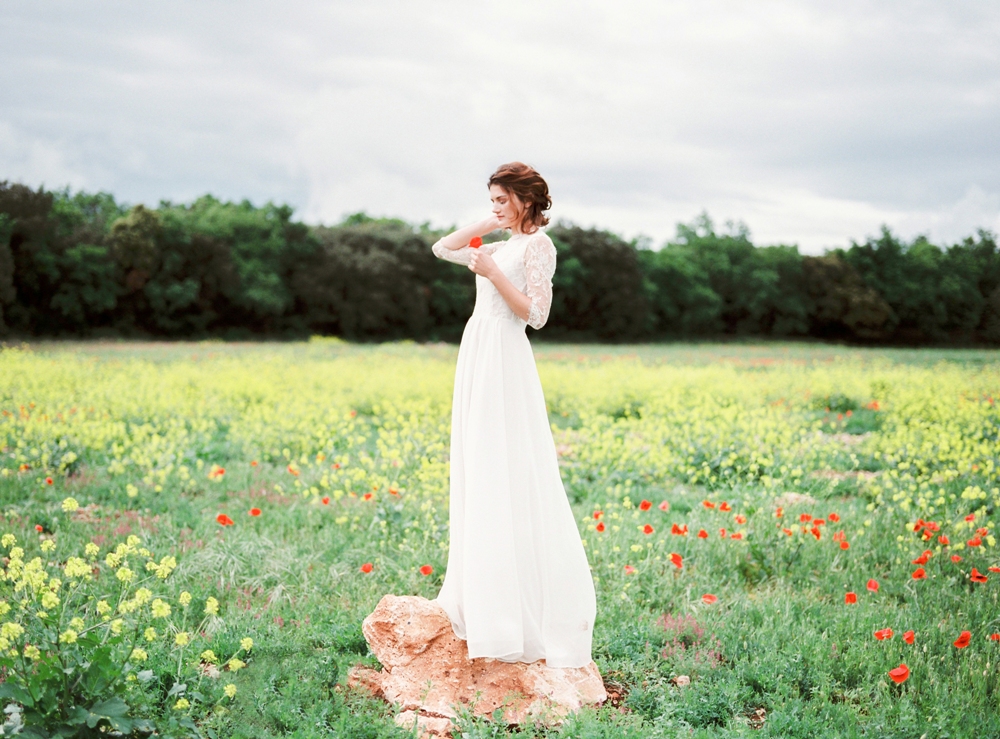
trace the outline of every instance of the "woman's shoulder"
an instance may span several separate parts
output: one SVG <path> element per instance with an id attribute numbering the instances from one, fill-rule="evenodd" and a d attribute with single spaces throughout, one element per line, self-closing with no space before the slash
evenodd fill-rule
<path id="1" fill-rule="evenodd" d="M 539 227 L 536 231 L 526 235 L 526 240 L 529 245 L 534 245 L 538 247 L 550 247 L 554 248 L 554 244 L 551 238 L 545 230 Z"/>

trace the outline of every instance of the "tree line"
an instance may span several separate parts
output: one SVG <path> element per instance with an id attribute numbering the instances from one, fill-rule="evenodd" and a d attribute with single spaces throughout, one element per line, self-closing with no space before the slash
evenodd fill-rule
<path id="1" fill-rule="evenodd" d="M 222 202 L 206 195 L 189 204 L 125 207 L 107 193 L 34 190 L 24 184 L 0 182 L 0 333 L 16 337 L 291 337 L 321 334 L 356 340 L 457 340 L 473 307 L 476 286 L 467 268 L 435 259 L 429 246 L 444 233 L 400 220 L 351 215 L 337 225 L 313 227 L 294 220 L 289 205 Z M 559 223 L 548 229 L 558 251 L 553 304 L 544 337 L 559 340 L 638 341 L 735 336 L 762 337 L 804 337 L 859 342 L 919 344 L 1000 344 L 1000 257 L 995 234 L 982 230 L 954 245 L 937 245 L 922 236 L 907 242 L 884 227 L 879 235 L 820 256 L 803 255 L 792 245 L 755 246 L 745 225 L 728 223 L 720 229 L 703 214 L 656 250 L 645 240 L 626 241 L 611 232 Z"/>

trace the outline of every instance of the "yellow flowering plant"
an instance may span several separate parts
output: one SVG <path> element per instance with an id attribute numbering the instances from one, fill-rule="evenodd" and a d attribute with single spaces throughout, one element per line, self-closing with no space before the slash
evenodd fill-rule
<path id="1" fill-rule="evenodd" d="M 55 539 L 44 539 L 36 545 L 19 543 L 13 533 L 0 536 L 0 545 L 6 556 L 6 566 L 0 569 L 0 668 L 5 678 L 0 685 L 0 698 L 16 706 L 25 736 L 90 736 L 114 731 L 123 734 L 158 731 L 169 736 L 201 736 L 188 709 L 209 703 L 208 695 L 222 690 L 201 690 L 200 682 L 211 677 L 204 668 L 205 638 L 218 618 L 218 600 L 210 597 L 203 608 L 195 609 L 190 592 L 171 597 L 166 583 L 177 564 L 172 555 L 156 559 L 134 535 L 104 553 L 95 543 L 87 543 L 81 555 L 62 553 Z M 253 644 L 248 637 L 225 662 L 231 672 L 239 668 Z M 160 688 L 171 683 L 171 710 L 164 710 Z"/>

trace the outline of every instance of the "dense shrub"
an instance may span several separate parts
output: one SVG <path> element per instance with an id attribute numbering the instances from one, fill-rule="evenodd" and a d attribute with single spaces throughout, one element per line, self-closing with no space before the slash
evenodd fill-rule
<path id="1" fill-rule="evenodd" d="M 467 268 L 435 259 L 429 247 L 442 234 L 398 220 L 352 215 L 336 225 L 311 228 L 293 220 L 290 206 L 225 203 L 207 195 L 188 205 L 163 202 L 156 208 L 122 206 L 110 195 L 48 191 L 0 181 L 0 331 L 27 336 L 90 336 L 226 337 L 336 335 L 355 340 L 458 340 L 475 300 L 475 284 Z M 745 225 L 729 223 L 720 230 L 705 213 L 689 224 L 679 224 L 675 237 L 654 251 L 644 241 L 627 241 L 610 232 L 560 222 L 548 230 L 559 252 L 552 309 L 544 334 L 549 339 L 624 341 L 731 336 L 810 337 L 851 341 L 1000 343 L 1000 255 L 994 234 L 984 231 L 948 248 L 920 237 L 908 243 L 884 228 L 879 236 L 818 257 L 801 255 L 794 245 L 755 246 Z"/>

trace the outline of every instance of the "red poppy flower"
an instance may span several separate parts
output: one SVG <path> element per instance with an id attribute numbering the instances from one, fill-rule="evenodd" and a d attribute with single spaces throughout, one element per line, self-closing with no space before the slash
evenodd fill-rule
<path id="1" fill-rule="evenodd" d="M 989 566 L 988 568 L 989 572 L 1000 573 L 1000 567 L 994 566 Z"/>
<path id="2" fill-rule="evenodd" d="M 54 483 L 53 478 L 51 477 L 47 477 L 46 476 L 45 481 L 47 485 L 53 485 Z"/>
<path id="3" fill-rule="evenodd" d="M 642 530 L 645 535 L 649 535 L 653 533 L 654 533 L 655 529 L 654 528 L 651 524 L 646 524 L 643 528 Z"/>
<path id="4" fill-rule="evenodd" d="M 260 508 L 254 507 L 249 510 L 249 515 L 253 517 L 257 517 L 261 515 L 262 512 Z"/>
<path id="5" fill-rule="evenodd" d="M 719 532 L 721 538 L 725 538 L 727 534 L 727 530 L 725 528 L 721 528 L 720 527 Z"/>
<path id="6" fill-rule="evenodd" d="M 905 643 L 913 645 L 915 638 L 915 632 L 912 630 L 908 630 L 903 634 L 902 638 Z"/>
<path id="7" fill-rule="evenodd" d="M 702 596 L 702 601 L 706 604 L 710 605 L 716 603 L 718 599 L 714 594 L 709 594 L 707 593 Z"/>
<path id="8" fill-rule="evenodd" d="M 639 508 L 641 511 L 645 511 L 649 510 L 652 506 L 652 502 L 644 499 L 640 502 Z"/>
<path id="9" fill-rule="evenodd" d="M 373 569 L 373 563 L 367 562 L 360 566 L 360 571 L 364 573 L 370 573 Z"/>
<path id="10" fill-rule="evenodd" d="M 340 464 L 339 463 L 335 463 L 331 465 L 332 470 L 333 469 L 338 469 L 340 468 Z"/>
<path id="11" fill-rule="evenodd" d="M 804 513 L 800 515 L 800 522 L 803 523 L 807 523 L 811 521 L 812 520 L 812 516 L 810 514 Z"/>
<path id="12" fill-rule="evenodd" d="M 736 540 L 740 540 L 744 537 L 742 532 L 735 532 L 730 535 L 730 539 Z"/>
<path id="13" fill-rule="evenodd" d="M 250 465 L 253 467 L 259 466 L 258 465 L 258 461 L 254 460 L 255 461 L 251 461 Z"/>
<path id="14" fill-rule="evenodd" d="M 974 521 L 976 516 L 973 512 L 972 514 L 968 514 L 964 519 L 966 522 L 970 522 Z"/>
<path id="15" fill-rule="evenodd" d="M 737 514 L 734 518 L 735 522 L 740 525 L 745 524 L 747 519 L 746 518 L 743 514 Z"/>
<path id="16" fill-rule="evenodd" d="M 596 531 L 600 533 L 605 531 L 605 525 L 603 522 L 599 522 L 596 526 Z"/>
<path id="17" fill-rule="evenodd" d="M 215 518 L 220 525 L 225 526 L 234 525 L 234 521 L 226 514 L 220 514 Z"/>
<path id="18" fill-rule="evenodd" d="M 845 595 L 845 604 L 857 604 L 857 594 L 854 592 L 847 592 Z"/>
<path id="19" fill-rule="evenodd" d="M 705 539 L 709 538 L 708 537 L 708 533 L 705 529 L 700 529 L 697 534 L 698 538 Z"/>
<path id="20" fill-rule="evenodd" d="M 865 587 L 871 592 L 877 592 L 879 589 L 879 583 L 874 579 L 869 579 Z"/>
<path id="21" fill-rule="evenodd" d="M 775 517 L 779 518 L 783 517 L 783 507 L 778 507 L 775 512 Z"/>
<path id="22" fill-rule="evenodd" d="M 634 574 L 636 572 L 636 568 L 630 565 L 625 565 L 624 567 L 624 571 L 626 575 Z"/>
<path id="23" fill-rule="evenodd" d="M 678 569 L 682 568 L 683 564 L 683 559 L 681 555 L 676 553 L 671 553 L 669 558 L 670 558 L 671 563 L 675 565 Z"/>
<path id="24" fill-rule="evenodd" d="M 731 511 L 731 507 L 728 503 L 724 501 L 719 506 L 719 510 L 725 512 Z"/>
<path id="25" fill-rule="evenodd" d="M 330 497 L 328 496 L 324 496 L 321 500 L 322 504 L 327 506 L 330 502 Z"/>
<path id="26" fill-rule="evenodd" d="M 926 564 L 929 558 L 929 552 L 925 551 L 921 556 L 916 559 L 912 561 L 912 564 L 921 565 L 921 566 Z"/>
<path id="27" fill-rule="evenodd" d="M 820 540 L 821 536 L 821 532 L 819 528 L 814 526 L 810 529 L 810 533 L 817 539 L 815 540 Z"/>
<path id="28" fill-rule="evenodd" d="M 836 523 L 840 521 L 840 516 L 836 513 L 830 513 L 828 516 L 828 520 L 834 523 Z"/>
<path id="29" fill-rule="evenodd" d="M 850 544 L 846 541 L 841 541 L 840 544 L 840 548 L 843 550 L 847 550 L 850 548 Z"/>
<path id="30" fill-rule="evenodd" d="M 926 572 L 924 568 L 920 567 L 911 574 L 911 578 L 915 580 L 926 579 Z"/>
<path id="31" fill-rule="evenodd" d="M 974 537 L 966 542 L 967 546 L 972 547 L 979 547 L 982 543 L 981 537 L 976 536 L 978 537 Z"/>
<path id="32" fill-rule="evenodd" d="M 663 511 L 664 512 L 668 511 L 670 506 L 668 501 L 664 500 L 658 505 L 659 510 Z"/>
<path id="33" fill-rule="evenodd" d="M 909 668 L 904 664 L 900 664 L 900 666 L 888 672 L 889 677 L 897 684 L 901 684 L 907 680 L 910 674 Z"/>
<path id="34" fill-rule="evenodd" d="M 979 572 L 977 568 L 973 567 L 970 577 L 973 582 L 980 583 L 984 583 L 988 581 L 988 577 L 984 574 Z"/>
<path id="35" fill-rule="evenodd" d="M 475 236 L 470 240 L 469 245 L 472 248 L 477 248 L 481 247 L 483 242 L 481 237 Z"/>
<path id="36" fill-rule="evenodd" d="M 841 530 L 835 533 L 834 533 L 832 537 L 833 541 L 844 541 L 846 538 L 845 531 Z"/>
<path id="37" fill-rule="evenodd" d="M 703 500 L 703 506 L 708 509 L 714 509 L 716 504 L 712 502 L 707 500 Z"/>
<path id="38" fill-rule="evenodd" d="M 816 526 L 821 526 L 826 525 L 826 520 L 821 518 L 817 518 L 812 521 L 815 527 Z"/>
<path id="39" fill-rule="evenodd" d="M 399 495 L 399 491 L 395 488 L 394 487 L 390 487 L 389 492 L 392 495 L 397 496 Z"/>
<path id="40" fill-rule="evenodd" d="M 994 634 L 990 634 L 988 638 L 993 641 L 1000 641 L 1000 633 L 992 633 Z"/>
<path id="41" fill-rule="evenodd" d="M 877 640 L 885 640 L 890 639 L 894 636 L 894 631 L 890 628 L 884 628 L 874 632 L 874 635 Z"/>
<path id="42" fill-rule="evenodd" d="M 966 648 L 969 644 L 971 640 L 971 632 L 966 630 L 961 632 L 958 638 L 953 643 L 954 646 L 959 649 Z"/>
<path id="43" fill-rule="evenodd" d="M 374 494 L 370 492 L 366 492 L 362 497 L 363 501 L 368 501 L 372 499 Z"/>
<path id="44" fill-rule="evenodd" d="M 294 476 L 299 476 L 300 472 L 290 464 L 286 468 L 288 472 Z"/>
<path id="45" fill-rule="evenodd" d="M 40 524 L 36 524 L 35 527 L 36 532 L 40 533 L 44 531 L 44 527 Z"/>
<path id="46" fill-rule="evenodd" d="M 950 542 L 949 538 L 945 535 L 942 535 L 938 537 L 938 539 L 939 543 L 943 546 L 949 546 Z"/>
<path id="47" fill-rule="evenodd" d="M 686 536 L 688 533 L 688 528 L 686 524 L 679 526 L 675 523 L 672 526 L 671 531 L 672 535 L 682 535 Z"/>
<path id="48" fill-rule="evenodd" d="M 981 537 L 987 536 L 989 533 L 989 529 L 985 527 L 981 527 L 976 530 L 976 534 Z"/>
<path id="49" fill-rule="evenodd" d="M 595 520 L 600 519 L 603 514 L 603 511 L 599 510 L 595 511 L 594 510 L 593 517 Z"/>
<path id="50" fill-rule="evenodd" d="M 962 561 L 962 557 L 956 554 L 950 557 L 950 558 L 953 563 L 957 563 L 961 561 Z"/>
<path id="51" fill-rule="evenodd" d="M 794 532 L 793 531 L 792 529 L 786 528 L 782 528 L 782 532 L 788 536 L 792 536 Z"/>
<path id="52" fill-rule="evenodd" d="M 420 573 L 425 576 L 431 575 L 433 571 L 433 567 L 425 564 L 426 565 L 421 566 L 419 570 Z"/>

